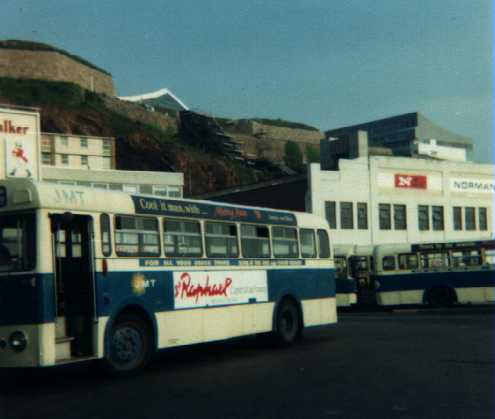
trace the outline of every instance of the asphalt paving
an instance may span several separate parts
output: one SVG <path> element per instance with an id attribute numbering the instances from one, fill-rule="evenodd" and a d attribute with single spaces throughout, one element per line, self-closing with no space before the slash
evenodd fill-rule
<path id="1" fill-rule="evenodd" d="M 141 418 L 411 418 L 495 418 L 495 314 L 492 308 L 468 308 L 448 310 L 427 310 L 363 311 L 342 313 L 337 326 L 306 330 L 302 341 L 289 348 L 276 347 L 269 339 L 251 337 L 162 352 L 156 356 L 149 368 L 137 376 L 123 379 L 110 379 L 101 375 L 96 366 L 81 365 L 31 370 L 0 370 L 0 419 L 37 418 L 100 418 L 104 419 Z"/>

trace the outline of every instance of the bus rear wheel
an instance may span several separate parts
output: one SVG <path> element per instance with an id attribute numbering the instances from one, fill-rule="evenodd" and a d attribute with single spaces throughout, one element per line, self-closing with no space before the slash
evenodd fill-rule
<path id="1" fill-rule="evenodd" d="M 288 345 L 292 344 L 301 336 L 302 328 L 302 321 L 300 317 L 298 308 L 292 300 L 288 299 L 284 299 L 280 304 L 279 308 L 278 308 L 276 317 L 275 334 L 278 342 L 283 345 Z"/>
<path id="2" fill-rule="evenodd" d="M 455 299 L 455 294 L 453 290 L 447 287 L 438 287 L 430 290 L 429 292 L 428 301 L 431 307 L 439 308 L 444 307 L 448 307 L 452 306 L 455 302 L 456 298 Z"/>
<path id="3" fill-rule="evenodd" d="M 113 375 L 126 375 L 134 373 L 143 369 L 150 360 L 152 353 L 152 338 L 150 329 L 145 321 L 139 316 L 132 314 L 125 314 L 118 317 L 112 326 L 110 333 L 107 352 L 104 360 L 107 372 Z"/>

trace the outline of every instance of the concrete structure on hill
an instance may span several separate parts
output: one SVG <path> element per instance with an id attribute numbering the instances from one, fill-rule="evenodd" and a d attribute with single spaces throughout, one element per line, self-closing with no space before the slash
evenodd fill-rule
<path id="1" fill-rule="evenodd" d="M 25 79 L 34 79 L 50 81 L 69 82 L 76 84 L 87 90 L 115 97 L 115 90 L 111 74 L 80 58 L 69 53 L 46 44 L 24 41 L 12 40 L 0 41 L 0 77 L 5 77 Z"/>

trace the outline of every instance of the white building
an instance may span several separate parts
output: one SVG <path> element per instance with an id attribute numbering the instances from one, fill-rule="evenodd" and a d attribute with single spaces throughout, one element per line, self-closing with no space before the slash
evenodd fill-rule
<path id="1" fill-rule="evenodd" d="M 111 137 L 100 137 L 70 134 L 50 133 L 41 133 L 41 161 L 42 165 L 65 167 L 71 167 L 91 169 L 115 169 L 115 139 Z"/>
<path id="2" fill-rule="evenodd" d="M 390 243 L 440 242 L 450 240 L 466 240 L 493 237 L 493 205 L 495 193 L 494 165 L 401 157 L 369 155 L 367 151 L 365 156 L 349 159 L 339 159 L 337 170 L 322 170 L 319 164 L 311 164 L 309 171 L 309 188 L 306 205 L 308 211 L 327 218 L 333 231 L 333 242 L 337 245 L 372 245 Z"/>

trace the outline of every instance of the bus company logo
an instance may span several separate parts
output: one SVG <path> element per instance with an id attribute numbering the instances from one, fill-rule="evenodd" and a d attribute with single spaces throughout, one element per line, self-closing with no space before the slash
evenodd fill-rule
<path id="1" fill-rule="evenodd" d="M 394 179 L 395 177 L 395 187 L 398 188 L 427 189 L 427 176 L 419 175 L 395 174 Z"/>
<path id="2" fill-rule="evenodd" d="M 132 290 L 135 295 L 140 296 L 145 294 L 147 288 L 153 288 L 155 285 L 155 279 L 146 279 L 143 275 L 139 273 L 135 273 L 132 278 L 131 287 L 132 285 Z"/>
<path id="3" fill-rule="evenodd" d="M 175 285 L 175 300 L 192 300 L 196 304 L 201 297 L 209 297 L 222 296 L 228 298 L 230 289 L 232 284 L 232 278 L 227 277 L 217 282 L 210 282 L 210 276 L 207 274 L 203 280 L 197 280 L 193 283 L 190 273 L 184 272 L 180 275 L 179 280 Z"/>

